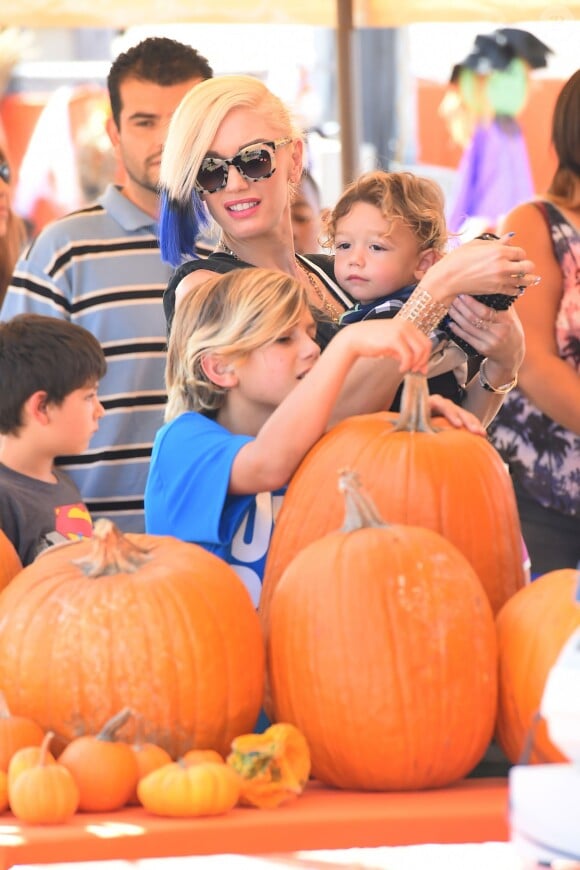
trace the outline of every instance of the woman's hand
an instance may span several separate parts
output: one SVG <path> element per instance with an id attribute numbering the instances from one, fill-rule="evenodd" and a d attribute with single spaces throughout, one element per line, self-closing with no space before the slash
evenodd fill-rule
<path id="1" fill-rule="evenodd" d="M 457 428 L 464 428 L 474 434 L 485 436 L 486 431 L 479 419 L 469 411 L 456 404 L 449 399 L 443 397 L 437 394 L 431 394 L 428 399 L 429 409 L 432 416 L 444 417 L 451 425 Z"/>
<path id="2" fill-rule="evenodd" d="M 498 241 L 475 239 L 456 248 L 432 265 L 419 284 L 438 302 L 450 304 L 458 294 L 471 295 L 497 293 L 518 296 L 522 289 L 537 283 L 538 278 L 534 273 L 534 263 L 528 259 L 523 248 L 508 243 L 510 237 L 506 235 Z"/>
<path id="3" fill-rule="evenodd" d="M 451 326 L 453 333 L 469 343 L 480 355 L 488 358 L 487 368 L 488 374 L 496 386 L 510 381 L 517 373 L 523 361 L 525 350 L 524 334 L 522 324 L 512 305 L 508 310 L 499 311 L 484 305 L 473 297 L 461 295 L 454 300 L 449 312 L 452 321 Z"/>

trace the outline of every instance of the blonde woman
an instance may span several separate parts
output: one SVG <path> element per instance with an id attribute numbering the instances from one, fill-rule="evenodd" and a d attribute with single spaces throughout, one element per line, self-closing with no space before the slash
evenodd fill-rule
<path id="1" fill-rule="evenodd" d="M 278 270 L 301 282 L 316 313 L 318 325 L 317 341 L 323 349 L 335 331 L 339 317 L 354 301 L 335 283 L 332 257 L 295 255 L 291 218 L 291 202 L 302 173 L 303 139 L 285 104 L 260 81 L 250 76 L 221 76 L 200 84 L 186 95 L 172 118 L 162 158 L 161 174 L 162 204 L 160 231 L 162 256 L 177 268 L 163 298 L 168 324 L 172 322 L 176 303 L 215 273 L 251 266 Z M 462 336 L 466 322 L 482 332 L 481 347 L 487 359 L 487 387 L 478 386 L 465 398 L 465 405 L 487 423 L 500 407 L 507 385 L 513 383 L 524 352 L 521 328 L 514 314 L 494 313 L 466 294 L 501 292 L 518 294 L 518 287 L 534 283 L 533 265 L 521 248 L 502 242 L 475 241 L 454 250 L 429 270 L 397 317 L 414 322 L 426 335 L 448 310 Z M 340 402 L 334 407 L 344 414 L 373 411 L 390 406 L 402 376 L 392 360 L 360 360 L 354 365 L 345 382 Z M 192 260 L 195 240 L 202 227 L 211 219 L 222 230 L 219 246 L 206 260 Z"/>

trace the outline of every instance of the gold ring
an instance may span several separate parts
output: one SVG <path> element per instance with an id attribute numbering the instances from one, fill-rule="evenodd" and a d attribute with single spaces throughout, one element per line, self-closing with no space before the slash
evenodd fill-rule
<path id="1" fill-rule="evenodd" d="M 526 277 L 524 272 L 519 272 L 510 275 L 511 278 L 517 280 L 521 280 Z"/>
<path id="2" fill-rule="evenodd" d="M 485 323 L 483 319 L 479 318 L 478 320 L 474 322 L 474 325 L 476 329 L 480 330 L 485 328 L 484 323 Z"/>

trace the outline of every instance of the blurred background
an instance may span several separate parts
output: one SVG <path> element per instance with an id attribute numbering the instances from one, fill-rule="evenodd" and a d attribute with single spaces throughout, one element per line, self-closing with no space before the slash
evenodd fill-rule
<path id="1" fill-rule="evenodd" d="M 148 35 L 166 35 L 191 44 L 207 57 L 216 74 L 241 72 L 258 76 L 291 105 L 307 133 L 309 166 L 320 187 L 323 206 L 332 204 L 349 177 L 369 168 L 408 168 L 436 178 L 444 189 L 450 210 L 461 182 L 461 167 L 475 124 L 489 121 L 495 107 L 476 108 L 452 77 L 471 54 L 477 38 L 504 26 L 502 20 L 416 23 L 395 27 L 356 27 L 347 36 L 348 70 L 340 65 L 341 44 L 336 28 L 292 23 L 169 23 L 121 28 L 3 26 L 0 9 L 0 135 L 17 176 L 14 206 L 35 233 L 50 219 L 91 201 L 119 173 L 103 126 L 108 110 L 105 82 L 110 63 L 117 54 Z M 556 97 L 564 82 L 579 65 L 580 23 L 574 4 L 562 7 L 550 3 L 535 21 L 509 21 L 509 27 L 524 30 L 550 50 L 541 67 L 525 62 L 516 98 L 509 109 L 522 133 L 534 191 L 544 191 L 554 169 L 549 122 Z M 345 168 L 344 152 L 347 123 L 349 142 L 355 142 L 349 164 Z M 491 70 L 477 67 L 469 74 L 481 85 Z"/>

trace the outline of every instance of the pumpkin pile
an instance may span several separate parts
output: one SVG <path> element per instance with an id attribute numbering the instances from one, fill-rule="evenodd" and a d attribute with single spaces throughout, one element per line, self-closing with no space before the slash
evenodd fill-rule
<path id="1" fill-rule="evenodd" d="M 301 550 L 286 569 L 273 595 L 269 614 L 268 667 L 275 718 L 295 725 L 305 737 L 311 752 L 313 775 L 324 783 L 342 788 L 378 790 L 412 790 L 444 786 L 464 776 L 480 761 L 493 735 L 497 689 L 497 655 L 494 617 L 487 596 L 472 566 L 453 544 L 427 528 L 384 524 L 352 473 L 340 476 L 347 504 L 345 529 L 322 537 Z"/>
<path id="2" fill-rule="evenodd" d="M 571 629 L 580 623 L 577 607 L 569 614 L 562 602 L 574 580 L 564 571 L 525 587 L 520 526 L 512 483 L 497 452 L 484 438 L 429 418 L 426 381 L 423 375 L 406 375 L 401 412 L 351 417 L 333 428 L 306 456 L 289 486 L 272 536 L 258 616 L 238 575 L 224 561 L 197 546 L 166 537 L 120 533 L 110 521 L 98 520 L 93 538 L 49 551 L 22 571 L 12 547 L 0 531 L 0 686 L 9 707 L 0 716 L 0 804 L 29 794 L 42 777 L 63 787 L 63 802 L 31 812 L 14 803 L 21 818 L 59 820 L 74 811 L 106 812 L 139 803 L 152 813 L 177 817 L 223 813 L 235 806 L 275 807 L 301 794 L 311 774 L 332 787 L 374 790 L 409 790 L 441 787 L 466 776 L 481 760 L 494 733 L 510 761 L 517 761 L 539 703 L 547 673 Z M 560 759 L 540 726 L 535 760 Z M 251 733 L 263 703 L 275 723 L 262 734 Z"/>
<path id="3" fill-rule="evenodd" d="M 137 802 L 153 813 L 175 816 L 209 815 L 226 812 L 237 804 L 274 807 L 301 794 L 311 766 L 306 742 L 292 725 L 277 724 L 266 735 L 250 733 L 261 708 L 264 683 L 264 648 L 260 620 L 241 581 L 229 565 L 199 547 L 168 538 L 146 535 L 122 535 L 111 522 L 98 521 L 92 539 L 49 551 L 15 576 L 0 598 L 0 810 L 8 805 L 23 822 L 50 824 L 65 821 L 74 811 L 109 812 Z M 43 801 L 33 802 L 34 789 L 42 789 Z"/>
<path id="4" fill-rule="evenodd" d="M 125 740 L 133 743 L 138 721 L 141 739 L 164 749 L 174 760 L 191 748 L 212 748 L 225 756 L 234 738 L 253 729 L 262 704 L 264 680 L 264 647 L 259 618 L 246 590 L 232 567 L 198 546 L 167 537 L 121 534 L 110 521 L 98 520 L 92 538 L 49 551 L 19 573 L 0 595 L 0 687 L 13 714 L 32 718 L 44 731 L 54 731 L 57 749 L 79 736 L 96 735 L 108 720 L 126 706 L 135 713 L 125 728 Z"/>
<path id="5" fill-rule="evenodd" d="M 15 743 L 9 740 L 1 743 L 7 765 L 0 773 L 0 813 L 9 807 L 16 818 L 30 824 L 55 824 L 67 822 L 75 812 L 112 812 L 132 803 L 141 804 L 146 810 L 157 815 L 179 817 L 209 816 L 226 813 L 236 806 L 275 807 L 298 796 L 306 784 L 310 768 L 309 751 L 303 736 L 292 725 L 276 724 L 262 734 L 242 734 L 233 741 L 231 752 L 225 760 L 216 750 L 190 750 L 174 763 L 164 749 L 151 744 L 127 743 L 119 734 L 131 718 L 131 711 L 126 707 L 113 717 L 98 734 L 74 738 L 57 757 L 50 751 L 55 733 L 40 734 L 40 742 L 29 727 L 39 728 L 35 723 L 5 714 L 2 721 L 20 729 L 37 742 L 14 749 Z M 0 732 L 0 743 L 7 732 Z"/>

